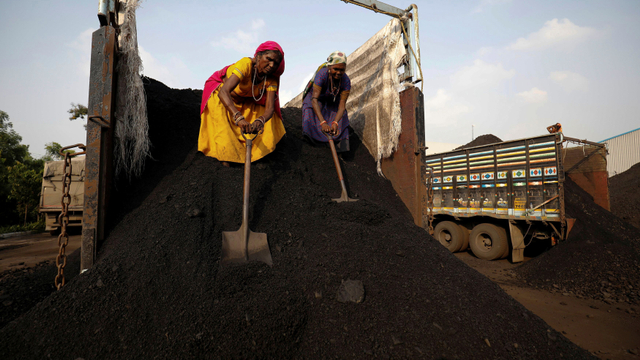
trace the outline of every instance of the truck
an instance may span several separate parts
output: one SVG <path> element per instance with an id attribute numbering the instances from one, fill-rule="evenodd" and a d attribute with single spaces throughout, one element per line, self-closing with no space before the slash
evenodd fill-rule
<path id="1" fill-rule="evenodd" d="M 62 203 L 63 189 L 62 184 L 64 173 L 64 160 L 59 161 L 49 161 L 45 163 L 40 200 L 40 213 L 44 215 L 46 227 L 45 230 L 50 232 L 51 236 L 57 234 L 60 230 L 60 225 L 58 218 L 62 210 Z M 68 209 L 69 219 L 68 227 L 82 227 L 84 196 L 85 164 L 85 156 L 73 157 L 71 163 L 71 183 L 69 188 L 70 202 Z"/>
<path id="2" fill-rule="evenodd" d="M 549 241 L 552 246 L 566 239 L 574 221 L 565 217 L 564 188 L 565 175 L 570 171 L 578 171 L 581 178 L 586 175 L 579 167 L 589 165 L 584 146 L 589 146 L 589 154 L 607 152 L 604 148 L 588 141 L 565 137 L 559 132 L 535 137 L 465 148 L 438 154 L 426 155 L 424 159 L 428 201 L 425 226 L 432 229 L 435 239 L 452 252 L 463 251 L 469 248 L 479 259 L 492 260 L 507 258 L 510 254 L 512 263 L 524 261 L 524 249 L 532 241 Z M 567 148 L 562 145 L 568 141 L 581 143 L 583 147 Z M 573 164 L 565 164 L 565 159 L 572 159 Z M 595 168 L 603 168 L 599 162 Z M 595 170 L 591 165 L 589 172 Z M 608 205 L 608 191 L 606 200 Z"/>

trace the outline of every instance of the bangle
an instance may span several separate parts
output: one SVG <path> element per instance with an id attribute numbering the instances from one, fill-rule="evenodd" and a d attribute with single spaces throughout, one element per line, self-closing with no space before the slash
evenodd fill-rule
<path id="1" fill-rule="evenodd" d="M 339 128 L 339 122 L 338 121 L 334 121 L 333 123 L 332 121 L 332 126 L 334 124 L 338 126 Z"/>
<path id="2" fill-rule="evenodd" d="M 262 126 L 264 126 L 266 122 L 263 116 L 261 116 L 257 118 L 256 121 L 260 121 L 262 124 Z"/>
<path id="3" fill-rule="evenodd" d="M 240 116 L 235 119 L 234 120 L 236 126 L 238 126 L 239 121 L 241 121 L 245 119 L 244 116 L 240 115 L 242 116 Z"/>
<path id="4" fill-rule="evenodd" d="M 240 111 L 236 111 L 238 112 L 234 113 L 234 120 L 237 119 L 239 114 L 241 115 L 241 112 Z"/>
<path id="5" fill-rule="evenodd" d="M 323 126 L 321 125 L 328 123 L 325 121 L 323 121 L 318 125 Z"/>

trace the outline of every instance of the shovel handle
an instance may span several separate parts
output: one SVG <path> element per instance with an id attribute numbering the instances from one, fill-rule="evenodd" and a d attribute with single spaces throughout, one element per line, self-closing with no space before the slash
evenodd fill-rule
<path id="1" fill-rule="evenodd" d="M 245 141 L 249 140 L 253 140 L 260 134 L 255 134 L 252 138 L 248 139 L 245 135 L 244 131 L 242 130 L 241 129 L 241 133 L 242 137 L 246 140 Z M 249 135 L 248 133 L 247 135 Z"/>
<path id="2" fill-rule="evenodd" d="M 337 173 L 342 184 L 344 179 L 343 176 L 341 169 L 340 163 L 338 158 L 337 153 L 334 142 L 332 138 L 330 138 L 329 141 L 330 146 L 334 163 Z"/>

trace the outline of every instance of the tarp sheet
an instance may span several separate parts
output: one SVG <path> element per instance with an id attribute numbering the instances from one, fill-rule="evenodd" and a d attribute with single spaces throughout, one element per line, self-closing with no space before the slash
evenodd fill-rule
<path id="1" fill-rule="evenodd" d="M 45 163 L 43 175 L 44 178 L 62 177 L 64 174 L 64 160 L 60 160 L 56 161 L 50 161 Z M 72 158 L 71 163 L 71 175 L 83 177 L 85 168 L 85 157 L 83 156 Z"/>

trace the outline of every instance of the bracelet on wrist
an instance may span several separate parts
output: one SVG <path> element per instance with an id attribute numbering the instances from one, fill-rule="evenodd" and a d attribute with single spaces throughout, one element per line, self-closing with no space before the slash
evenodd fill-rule
<path id="1" fill-rule="evenodd" d="M 320 124 L 321 127 L 322 125 L 328 123 L 326 121 L 322 121 Z"/>

